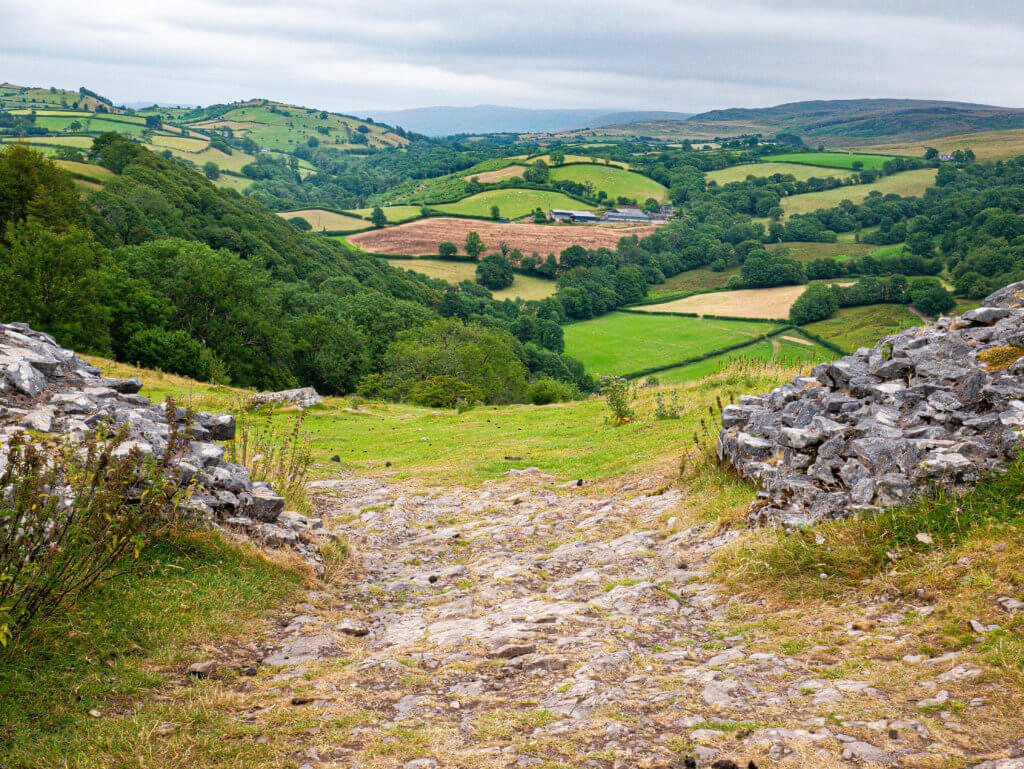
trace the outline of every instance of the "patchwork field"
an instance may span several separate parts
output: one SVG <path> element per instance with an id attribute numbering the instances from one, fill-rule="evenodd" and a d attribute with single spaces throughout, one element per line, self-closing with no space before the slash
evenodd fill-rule
<path id="1" fill-rule="evenodd" d="M 625 374 L 652 367 L 684 360 L 754 338 L 771 330 L 772 324 L 737 321 L 727 321 L 669 316 L 646 316 L 633 313 L 614 312 L 594 319 L 565 326 L 565 350 L 567 354 L 582 361 L 592 374 Z"/>
<path id="2" fill-rule="evenodd" d="M 92 164 L 74 161 L 54 160 L 54 163 L 70 173 L 77 178 L 100 183 L 113 176 L 113 173 L 104 167 Z"/>
<path id="3" fill-rule="evenodd" d="M 771 155 L 771 161 L 785 163 L 797 163 L 827 167 L 852 169 L 855 162 L 863 163 L 863 169 L 880 169 L 886 161 L 893 158 L 889 155 L 881 155 L 839 152 L 824 152 L 820 153 L 796 153 L 784 155 Z"/>
<path id="4" fill-rule="evenodd" d="M 285 219 L 289 219 L 297 217 L 306 220 L 312 227 L 314 231 L 344 231 L 364 228 L 372 226 L 370 222 L 362 219 L 320 209 L 304 209 L 287 212 L 278 212 L 279 216 Z"/>
<path id="5" fill-rule="evenodd" d="M 636 309 L 645 312 L 694 312 L 700 314 L 708 314 L 755 318 L 786 318 L 793 303 L 806 290 L 806 285 L 797 285 L 758 289 L 745 289 L 702 294 L 658 304 L 638 307 Z"/>
<path id="6" fill-rule="evenodd" d="M 831 169 L 825 170 L 820 166 L 789 163 L 765 162 L 739 165 L 706 173 L 705 177 L 708 182 L 714 181 L 721 186 L 731 182 L 744 181 L 749 174 L 758 177 L 767 177 L 777 174 L 789 175 L 794 176 L 799 182 L 812 178 L 845 177 L 853 174 L 853 170 L 837 169 Z"/>
<path id="7" fill-rule="evenodd" d="M 615 166 L 626 169 L 630 168 L 630 164 L 620 161 L 613 161 L 597 158 L 593 156 L 570 154 L 566 154 L 564 160 L 567 163 L 598 163 L 602 165 L 608 165 Z M 535 156 L 519 156 L 514 158 L 525 163 L 533 163 L 540 160 L 549 165 L 553 165 L 550 154 Z"/>
<path id="8" fill-rule="evenodd" d="M 590 184 L 595 192 L 604 190 L 613 200 L 621 196 L 637 200 L 641 204 L 648 198 L 653 198 L 661 202 L 667 202 L 668 190 L 663 185 L 643 175 L 614 166 L 606 166 L 590 164 L 577 164 L 552 168 L 550 172 L 551 179 L 555 181 L 569 180 L 582 184 Z"/>
<path id="9" fill-rule="evenodd" d="M 526 167 L 518 164 L 513 164 L 497 170 L 475 172 L 462 174 L 464 178 L 477 180 L 481 183 L 492 183 L 517 176 L 521 176 Z"/>
<path id="10" fill-rule="evenodd" d="M 923 321 L 904 305 L 890 304 L 879 304 L 841 309 L 832 318 L 808 324 L 805 329 L 830 341 L 851 353 L 860 347 L 873 346 L 881 337 L 898 332 L 903 329 L 921 325 Z"/>
<path id="11" fill-rule="evenodd" d="M 382 209 L 388 222 L 400 222 L 420 216 L 420 206 L 404 205 L 397 205 L 395 206 L 381 206 Z M 372 215 L 373 210 L 372 206 L 367 208 L 353 209 L 352 212 L 360 216 L 368 218 Z"/>
<path id="12" fill-rule="evenodd" d="M 552 209 L 575 209 L 582 210 L 586 208 L 585 204 L 561 193 L 540 190 L 520 189 L 502 189 L 487 191 L 470 196 L 454 203 L 439 204 L 430 206 L 437 210 L 449 213 L 478 216 L 490 216 L 492 206 L 498 206 L 501 216 L 514 219 L 528 215 L 538 208 L 546 211 Z"/>
<path id="13" fill-rule="evenodd" d="M 346 238 L 350 243 L 368 252 L 390 255 L 437 255 L 439 242 L 452 241 L 461 250 L 467 234 L 472 231 L 479 233 L 488 249 L 497 250 L 497 244 L 503 241 L 513 248 L 518 248 L 524 255 L 558 253 L 572 245 L 580 245 L 590 249 L 602 247 L 613 248 L 623 236 L 635 234 L 642 237 L 654 231 L 654 226 L 617 227 L 598 225 L 540 225 L 528 223 L 505 223 L 444 217 L 435 217 L 350 236 Z"/>
<path id="14" fill-rule="evenodd" d="M 786 335 L 780 335 L 725 354 L 684 366 L 671 369 L 654 374 L 661 384 L 678 384 L 697 380 L 719 373 L 727 368 L 742 369 L 750 365 L 780 363 L 794 365 L 798 364 L 811 365 L 836 359 L 836 354 L 801 337 Z"/>
<path id="15" fill-rule="evenodd" d="M 991 160 L 1012 158 L 1024 154 L 1024 129 L 1011 129 L 1007 130 L 962 134 L 913 142 L 876 145 L 864 148 L 874 152 L 888 152 L 907 155 L 922 156 L 928 147 L 933 147 L 943 154 L 948 154 L 957 149 L 972 149 L 979 160 Z"/>
<path id="16" fill-rule="evenodd" d="M 476 262 L 459 262 L 435 259 L 418 258 L 414 259 L 402 259 L 392 258 L 387 261 L 397 267 L 414 271 L 444 280 L 454 285 L 466 280 L 475 281 Z M 512 286 L 498 291 L 492 291 L 492 295 L 499 300 L 509 299 L 540 300 L 553 295 L 556 289 L 555 281 L 531 276 L 515 274 Z"/>
<path id="17" fill-rule="evenodd" d="M 780 205 L 787 215 L 810 213 L 822 208 L 832 208 L 844 200 L 850 200 L 855 203 L 861 203 L 871 192 L 876 190 L 884 195 L 895 194 L 906 197 L 923 195 L 924 191 L 935 184 L 936 169 L 917 169 L 887 176 L 871 184 L 862 184 L 843 187 L 825 191 L 801 194 L 783 198 Z"/>

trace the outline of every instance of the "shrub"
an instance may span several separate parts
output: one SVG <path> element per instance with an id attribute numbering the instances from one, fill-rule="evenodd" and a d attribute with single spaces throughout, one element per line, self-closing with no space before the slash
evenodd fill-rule
<path id="1" fill-rule="evenodd" d="M 135 332 L 127 342 L 124 354 L 128 360 L 142 367 L 157 369 L 209 382 L 215 369 L 213 353 L 183 330 L 169 331 L 157 328 L 149 328 Z"/>
<path id="2" fill-rule="evenodd" d="M 451 376 L 443 375 L 426 379 L 413 385 L 409 389 L 406 397 L 409 401 L 418 405 L 435 408 L 455 408 L 457 402 L 461 400 L 472 402 L 484 400 L 484 394 L 476 387 Z"/>
<path id="3" fill-rule="evenodd" d="M 297 217 L 290 217 L 287 221 L 297 228 L 302 231 L 309 231 L 313 228 L 309 221 L 304 218 L 295 216 Z"/>
<path id="4" fill-rule="evenodd" d="M 476 282 L 485 287 L 492 290 L 498 290 L 506 288 L 512 285 L 514 279 L 514 275 L 510 264 L 506 258 L 498 254 L 490 254 L 482 259 L 476 266 Z"/>
<path id="5" fill-rule="evenodd" d="M 933 317 L 937 317 L 952 310 L 956 307 L 955 296 L 941 286 L 936 285 L 919 292 L 913 292 L 913 303 L 916 309 L 925 314 Z"/>
<path id="6" fill-rule="evenodd" d="M 5 646 L 35 619 L 51 615 L 107 577 L 112 566 L 128 553 L 136 555 L 162 522 L 169 520 L 177 507 L 179 483 L 170 469 L 170 459 L 182 440 L 176 427 L 171 433 L 167 450 L 159 456 L 143 457 L 137 449 L 126 450 L 127 429 L 114 434 L 100 432 L 82 443 L 64 442 L 55 447 L 24 433 L 11 439 L 7 465 L 0 477 L 0 645 Z"/>
<path id="7" fill-rule="evenodd" d="M 646 377 L 644 384 L 645 387 L 656 387 L 660 385 L 660 380 L 655 376 L 651 375 Z"/>
<path id="8" fill-rule="evenodd" d="M 529 402 L 535 405 L 546 405 L 551 403 L 568 401 L 573 399 L 575 394 L 573 387 L 567 383 L 552 379 L 541 379 L 531 383 L 527 396 Z"/>
<path id="9" fill-rule="evenodd" d="M 666 398 L 665 394 L 660 392 L 656 394 L 656 405 L 654 415 L 657 420 L 675 419 L 679 419 L 681 415 L 681 407 L 678 401 L 678 390 L 674 389 L 670 393 Z"/>
<path id="10" fill-rule="evenodd" d="M 635 387 L 632 382 L 621 377 L 605 375 L 598 382 L 598 390 L 605 398 L 608 406 L 612 413 L 611 420 L 612 424 L 617 426 L 629 422 L 635 415 L 631 407 L 631 403 L 635 397 Z"/>
<path id="11" fill-rule="evenodd" d="M 789 318 L 794 325 L 801 325 L 829 318 L 839 310 L 839 303 L 834 291 L 830 287 L 819 284 L 812 284 L 797 299 L 790 308 Z"/>

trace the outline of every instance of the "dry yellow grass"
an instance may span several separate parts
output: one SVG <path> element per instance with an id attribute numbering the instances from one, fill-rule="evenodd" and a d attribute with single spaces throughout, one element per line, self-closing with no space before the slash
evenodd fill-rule
<path id="1" fill-rule="evenodd" d="M 490 183 L 517 176 L 521 176 L 526 169 L 523 165 L 514 164 L 498 170 L 466 174 L 465 178 L 470 179 L 474 179 L 481 183 Z"/>
<path id="2" fill-rule="evenodd" d="M 314 231 L 341 231 L 352 230 L 371 226 L 370 222 L 358 218 L 320 209 L 306 209 L 279 213 L 282 218 L 289 219 L 296 217 L 306 220 L 312 227 Z"/>
<path id="3" fill-rule="evenodd" d="M 208 141 L 204 139 L 189 137 L 174 137 L 159 135 L 152 136 L 151 144 L 161 148 L 165 148 L 190 153 L 199 153 L 208 147 Z"/>
<path id="4" fill-rule="evenodd" d="M 646 312 L 692 312 L 702 315 L 706 314 L 750 318 L 786 318 L 793 303 L 806 289 L 807 285 L 796 285 L 757 289 L 747 289 L 701 294 L 660 304 L 639 307 L 635 309 Z M 837 282 L 841 285 L 849 285 L 849 281 Z"/>
<path id="5" fill-rule="evenodd" d="M 923 156 L 926 148 L 933 147 L 945 155 L 957 149 L 972 149 L 979 160 L 1004 159 L 1024 155 L 1024 129 L 1010 129 L 1006 130 L 962 134 L 916 142 L 911 142 L 876 145 L 860 148 L 865 151 Z"/>
<path id="6" fill-rule="evenodd" d="M 456 262 L 441 260 L 418 258 L 420 259 L 388 259 L 393 266 L 418 272 L 456 284 L 465 280 L 475 281 L 476 262 Z M 508 299 L 540 300 L 553 295 L 556 287 L 554 281 L 535 277 L 516 274 L 511 287 L 497 291 L 492 291 L 494 298 L 500 300 Z"/>
<path id="7" fill-rule="evenodd" d="M 528 223 L 504 223 L 443 217 L 436 217 L 358 234 L 348 238 L 349 242 L 366 251 L 390 255 L 437 255 L 439 242 L 451 241 L 461 250 L 468 232 L 478 232 L 489 251 L 496 251 L 500 242 L 504 241 L 512 248 L 518 248 L 524 255 L 558 253 L 572 245 L 580 245 L 590 249 L 601 247 L 614 248 L 621 237 L 635 234 L 642 237 L 654 231 L 655 226 L 615 227 L 603 225 L 540 225 Z"/>

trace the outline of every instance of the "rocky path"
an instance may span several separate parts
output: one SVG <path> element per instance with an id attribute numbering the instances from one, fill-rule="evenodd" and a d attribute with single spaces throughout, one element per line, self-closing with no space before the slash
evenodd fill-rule
<path id="1" fill-rule="evenodd" d="M 999 680 L 953 654 L 921 654 L 910 616 L 928 609 L 888 603 L 844 607 L 828 616 L 785 617 L 719 592 L 706 572 L 711 555 L 735 536 L 707 522 L 689 527 L 676 516 L 682 494 L 651 479 L 604 493 L 555 485 L 554 479 L 528 471 L 479 488 L 430 488 L 378 479 L 349 478 L 313 484 L 325 527 L 346 538 L 353 550 L 352 560 L 326 591 L 312 592 L 273 636 L 265 663 L 274 671 L 249 680 L 249 695 L 262 711 L 300 712 L 309 723 L 307 742 L 292 760 L 305 767 L 513 767 L 562 768 L 682 767 L 688 755 L 704 766 L 727 759 L 764 766 L 961 766 L 1000 756 L 999 769 L 1022 768 L 1000 727 L 1007 698 Z M 806 627 L 806 642 L 777 639 L 795 621 Z"/>

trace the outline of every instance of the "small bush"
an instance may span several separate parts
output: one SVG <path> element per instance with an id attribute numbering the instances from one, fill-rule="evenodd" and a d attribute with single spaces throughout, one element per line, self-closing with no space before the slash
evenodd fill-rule
<path id="1" fill-rule="evenodd" d="M 660 385 L 660 380 L 655 376 L 651 375 L 646 377 L 644 384 L 645 387 L 656 387 Z"/>
<path id="2" fill-rule="evenodd" d="M 540 379 L 530 384 L 527 397 L 530 403 L 537 405 L 544 405 L 572 400 L 574 396 L 574 388 L 567 383 L 552 379 Z"/>
<path id="3" fill-rule="evenodd" d="M 409 388 L 406 398 L 409 402 L 426 407 L 452 409 L 460 399 L 472 402 L 485 400 L 483 392 L 476 387 L 453 377 L 444 375 L 429 378 L 416 383 Z"/>
<path id="4" fill-rule="evenodd" d="M 162 455 L 143 457 L 137 449 L 126 450 L 127 429 L 114 434 L 100 433 L 78 444 L 67 440 L 55 447 L 23 433 L 11 439 L 7 465 L 0 477 L 0 646 L 4 646 L 38 618 L 51 615 L 110 575 L 110 568 L 126 554 L 136 555 L 162 523 L 170 519 L 177 507 L 179 483 L 170 469 L 170 459 L 182 440 L 176 429 L 170 434 L 169 447 Z"/>
<path id="5" fill-rule="evenodd" d="M 656 405 L 654 415 L 657 420 L 679 419 L 681 415 L 681 407 L 678 401 L 678 390 L 673 389 L 668 396 L 660 392 L 656 394 Z"/>
<path id="6" fill-rule="evenodd" d="M 636 394 L 634 384 L 624 378 L 605 374 L 598 382 L 598 390 L 605 398 L 608 406 L 612 413 L 610 421 L 616 426 L 630 422 L 636 416 L 631 406 Z"/>

